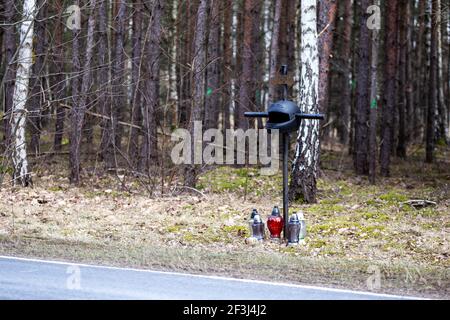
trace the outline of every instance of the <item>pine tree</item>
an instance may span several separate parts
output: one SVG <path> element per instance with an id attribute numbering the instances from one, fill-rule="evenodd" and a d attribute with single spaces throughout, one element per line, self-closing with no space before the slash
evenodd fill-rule
<path id="1" fill-rule="evenodd" d="M 360 28 L 358 54 L 359 59 L 356 83 L 356 112 L 355 133 L 354 156 L 354 166 L 357 174 L 367 174 L 369 170 L 368 163 L 368 128 L 367 124 L 369 112 L 369 100 L 370 54 L 370 39 L 369 30 L 366 24 L 369 16 L 367 9 L 370 4 L 370 0 L 362 0 L 360 6 L 360 12 L 359 16 L 360 20 Z"/>
<path id="2" fill-rule="evenodd" d="M 192 112 L 189 126 L 192 139 L 192 146 L 191 150 L 194 151 L 195 146 L 196 144 L 194 140 L 194 121 L 202 121 L 202 115 L 204 108 L 204 91 L 205 77 L 204 70 L 206 58 L 205 44 L 206 40 L 206 25 L 208 13 L 208 0 L 201 0 L 198 8 L 197 17 L 197 21 L 194 40 L 193 71 L 192 105 L 191 108 Z M 185 167 L 185 179 L 184 184 L 188 187 L 195 187 L 199 171 L 198 164 L 194 164 L 193 158 L 192 159 L 192 164 Z M 194 158 L 195 151 L 191 153 Z"/>
<path id="3" fill-rule="evenodd" d="M 149 78 L 146 83 L 142 113 L 143 115 L 143 142 L 141 148 L 141 160 L 140 169 L 149 171 L 150 167 L 155 164 L 158 158 L 156 117 L 160 104 L 159 98 L 160 86 L 160 64 L 162 29 L 161 25 L 164 8 L 164 0 L 153 1 L 152 14 L 148 30 L 149 38 L 146 47 L 147 74 L 149 74 Z"/>
<path id="4" fill-rule="evenodd" d="M 86 51 L 84 55 L 85 59 L 83 69 L 83 74 L 79 96 L 75 97 L 74 104 L 72 108 L 71 117 L 70 144 L 70 182 L 76 185 L 80 183 L 80 154 L 82 134 L 82 130 L 84 122 L 84 118 L 86 111 L 86 105 L 91 84 L 92 73 L 91 68 L 91 61 L 93 57 L 94 45 L 95 45 L 94 36 L 95 30 L 96 8 L 97 0 L 89 0 L 89 6 L 91 11 L 89 17 L 86 44 Z"/>
<path id="5" fill-rule="evenodd" d="M 397 54 L 397 25 L 398 1 L 385 1 L 386 22 L 384 48 L 385 55 L 384 60 L 384 81 L 382 107 L 382 140 L 380 153 L 381 171 L 382 176 L 390 176 L 390 161 L 393 143 L 393 127 L 396 97 Z"/>

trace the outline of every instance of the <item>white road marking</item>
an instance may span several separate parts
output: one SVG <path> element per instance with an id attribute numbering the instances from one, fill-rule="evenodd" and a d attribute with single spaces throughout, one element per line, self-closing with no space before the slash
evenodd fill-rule
<path id="1" fill-rule="evenodd" d="M 248 279 L 243 279 L 219 276 L 207 275 L 203 275 L 165 271 L 161 271 L 124 267 L 120 267 L 96 265 L 50 260 L 30 258 L 7 256 L 0 255 L 0 259 L 14 260 L 34 262 L 43 263 L 63 265 L 67 266 L 74 265 L 82 267 L 117 270 L 141 272 L 156 274 L 181 276 L 186 277 L 210 279 L 239 282 L 260 284 L 274 286 L 280 286 L 304 289 L 310 289 L 331 292 L 363 295 L 391 299 L 402 299 L 425 300 L 430 300 L 422 297 L 406 296 L 385 294 L 361 291 L 357 291 L 345 289 L 329 288 L 316 286 L 295 284 Z"/>

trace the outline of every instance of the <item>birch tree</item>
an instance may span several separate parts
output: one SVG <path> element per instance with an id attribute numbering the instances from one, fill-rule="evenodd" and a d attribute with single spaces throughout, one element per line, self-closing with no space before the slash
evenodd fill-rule
<path id="1" fill-rule="evenodd" d="M 15 184 L 19 183 L 23 186 L 28 186 L 33 182 L 28 167 L 25 134 L 26 114 L 25 105 L 27 100 L 29 89 L 29 82 L 32 64 L 33 32 L 33 28 L 36 11 L 36 4 L 34 0 L 24 0 L 23 5 L 23 13 L 22 22 L 20 28 L 20 44 L 18 50 L 18 59 L 15 84 L 13 96 L 12 113 L 12 126 L 13 146 L 12 159 L 14 167 L 13 180 Z"/>
<path id="2" fill-rule="evenodd" d="M 319 67 L 318 42 L 317 35 L 317 7 L 316 0 L 301 0 L 301 21 L 300 64 L 301 68 L 300 73 L 300 107 L 302 112 L 309 113 L 317 113 L 319 109 L 318 103 Z M 316 182 L 319 158 L 319 121 L 303 120 L 298 131 L 297 143 L 291 179 L 290 198 L 302 198 L 305 202 L 310 203 L 316 202 Z"/>

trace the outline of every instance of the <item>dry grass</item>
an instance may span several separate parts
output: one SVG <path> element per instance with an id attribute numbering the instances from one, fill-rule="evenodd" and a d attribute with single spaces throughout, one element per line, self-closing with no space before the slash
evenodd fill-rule
<path id="1" fill-rule="evenodd" d="M 319 203 L 314 205 L 292 204 L 292 210 L 304 209 L 308 226 L 308 234 L 305 245 L 291 248 L 268 242 L 252 246 L 245 244 L 247 233 L 247 219 L 252 208 L 256 207 L 264 215 L 269 215 L 274 204 L 280 204 L 280 176 L 271 177 L 259 176 L 257 169 L 222 167 L 206 172 L 200 180 L 201 195 L 172 195 L 150 198 L 143 187 L 133 179 L 126 179 L 125 184 L 108 175 L 85 174 L 86 184 L 77 189 L 69 186 L 65 169 L 42 165 L 38 169 L 34 178 L 35 188 L 25 189 L 3 186 L 0 195 L 0 253 L 26 255 L 122 265 L 205 273 L 210 273 L 306 283 L 312 283 L 367 290 L 368 268 L 375 265 L 380 268 L 382 275 L 381 291 L 449 298 L 450 280 L 449 274 L 450 188 L 449 149 L 441 149 L 438 164 L 425 166 L 420 160 L 421 154 L 412 154 L 409 162 L 394 162 L 392 178 L 385 178 L 373 187 L 363 178 L 351 176 L 350 159 L 336 152 L 326 152 L 323 157 L 323 171 L 319 183 Z M 436 201 L 439 205 L 418 210 L 403 204 L 405 200 L 418 198 Z"/>

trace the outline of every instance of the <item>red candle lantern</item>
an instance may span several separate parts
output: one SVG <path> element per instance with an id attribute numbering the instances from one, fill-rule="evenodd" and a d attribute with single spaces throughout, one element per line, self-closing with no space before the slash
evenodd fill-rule
<path id="1" fill-rule="evenodd" d="M 270 238 L 273 239 L 280 239 L 282 230 L 283 230 L 283 218 L 280 213 L 278 206 L 274 206 L 272 213 L 268 218 L 267 224 L 270 234 Z"/>

